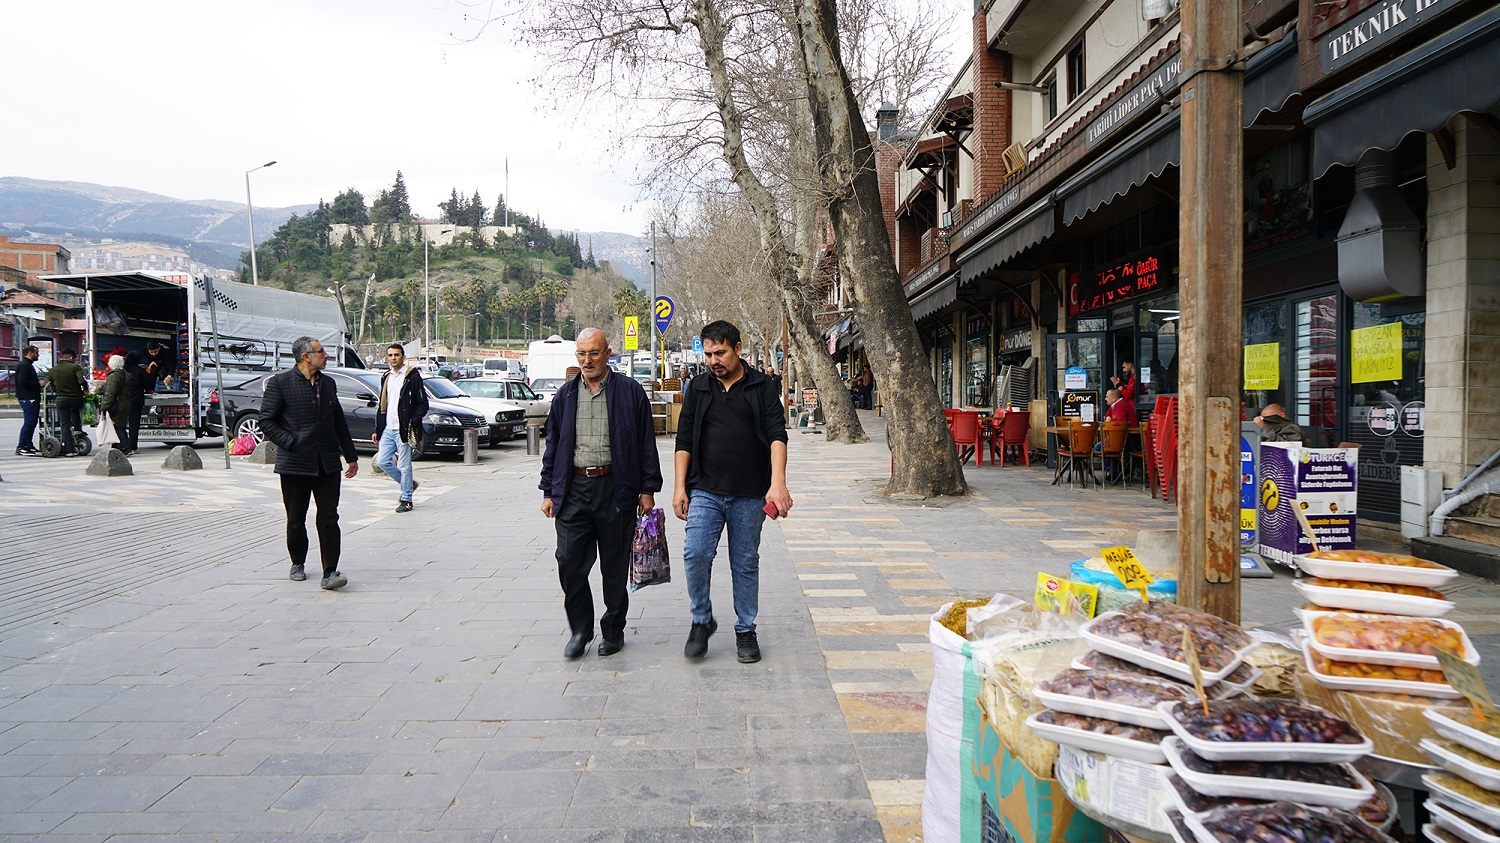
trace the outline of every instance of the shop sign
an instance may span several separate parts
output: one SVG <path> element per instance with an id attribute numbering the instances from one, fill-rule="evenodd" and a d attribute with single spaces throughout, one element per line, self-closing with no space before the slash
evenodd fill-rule
<path id="1" fill-rule="evenodd" d="M 1320 546 L 1325 549 L 1352 549 L 1355 545 L 1355 533 L 1359 448 L 1311 449 L 1288 443 L 1261 443 L 1261 472 L 1258 520 L 1259 551 L 1266 559 L 1293 566 L 1293 556 L 1311 552 L 1312 546 L 1298 523 L 1297 512 L 1301 512 L 1310 523 Z"/>
<path id="2" fill-rule="evenodd" d="M 1032 346 L 1031 328 L 1023 328 L 1007 332 L 1002 335 L 1002 352 L 1008 352 L 1030 350 Z"/>
<path id="3" fill-rule="evenodd" d="M 1083 390 L 1065 392 L 1063 400 L 1061 415 L 1071 418 L 1077 418 L 1083 421 L 1095 421 L 1098 417 L 1097 409 L 1099 397 L 1097 392 L 1085 389 Z"/>
<path id="4" fill-rule="evenodd" d="M 1400 417 L 1400 426 L 1403 433 L 1412 437 L 1421 438 L 1425 430 L 1425 403 L 1420 401 L 1413 401 L 1402 407 Z"/>
<path id="5" fill-rule="evenodd" d="M 1381 403 L 1370 407 L 1367 417 L 1367 426 L 1373 434 L 1383 437 L 1391 436 L 1396 432 L 1399 425 L 1400 409 L 1398 405 L 1390 403 Z"/>
<path id="6" fill-rule="evenodd" d="M 1088 379 L 1087 372 L 1083 367 L 1077 366 L 1072 366 L 1065 371 L 1064 378 L 1064 388 L 1069 391 L 1087 389 L 1088 385 Z"/>
<path id="7" fill-rule="evenodd" d="M 1400 321 L 1355 330 L 1350 331 L 1352 356 L 1351 383 L 1363 383 L 1400 380 L 1402 376 L 1402 329 Z"/>
<path id="8" fill-rule="evenodd" d="M 1320 49 L 1321 68 L 1325 75 L 1341 70 L 1422 25 L 1442 12 L 1458 4 L 1461 0 L 1387 0 L 1369 8 L 1332 33 L 1323 38 Z"/>
<path id="9" fill-rule="evenodd" d="M 1098 142 L 1129 122 L 1130 118 L 1140 113 L 1146 108 L 1159 102 L 1160 98 L 1179 85 L 1182 69 L 1181 53 L 1175 55 L 1164 65 L 1153 72 L 1129 92 L 1122 96 L 1101 115 L 1085 128 L 1085 149 L 1091 149 Z"/>
<path id="10" fill-rule="evenodd" d="M 1280 361 L 1279 342 L 1248 345 L 1244 347 L 1244 391 L 1279 390 Z"/>
<path id="11" fill-rule="evenodd" d="M 1116 304 L 1143 294 L 1158 290 L 1168 281 L 1176 278 L 1175 255 L 1144 254 L 1086 274 L 1075 272 L 1069 275 L 1069 316 Z M 1170 277 L 1165 270 L 1171 266 Z"/>
<path id="12" fill-rule="evenodd" d="M 960 230 L 960 237 L 967 242 L 1001 216 L 1016 205 L 1021 195 L 1021 186 L 1017 185 L 1006 191 L 995 201 L 983 209 L 979 213 L 964 224 Z"/>
<path id="13" fill-rule="evenodd" d="M 1240 456 L 1242 469 L 1240 504 L 1240 540 L 1242 547 L 1253 548 L 1257 541 L 1257 489 L 1258 485 L 1257 454 L 1260 442 L 1259 437 L 1259 428 L 1252 423 L 1242 424 L 1241 449 Z"/>

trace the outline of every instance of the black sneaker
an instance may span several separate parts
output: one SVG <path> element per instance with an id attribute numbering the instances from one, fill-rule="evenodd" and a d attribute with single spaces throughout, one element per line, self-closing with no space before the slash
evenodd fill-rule
<path id="1" fill-rule="evenodd" d="M 413 502 L 404 500 L 399 502 L 395 512 L 400 513 L 409 512 L 413 510 Z"/>
<path id="2" fill-rule="evenodd" d="M 755 631 L 736 632 L 737 652 L 738 662 L 747 664 L 758 662 L 761 658 L 761 653 L 758 644 L 757 636 Z"/>
<path id="3" fill-rule="evenodd" d="M 306 576 L 304 566 L 295 564 L 291 566 L 289 577 L 292 581 L 306 581 Z"/>
<path id="4" fill-rule="evenodd" d="M 347 584 L 347 578 L 338 571 L 333 571 L 321 579 L 321 588 L 328 590 L 334 590 L 342 587 Z"/>
<path id="5" fill-rule="evenodd" d="M 687 642 L 684 651 L 685 656 L 691 658 L 700 658 L 706 655 L 709 637 L 717 630 L 717 621 L 712 618 L 707 624 L 692 623 Z"/>

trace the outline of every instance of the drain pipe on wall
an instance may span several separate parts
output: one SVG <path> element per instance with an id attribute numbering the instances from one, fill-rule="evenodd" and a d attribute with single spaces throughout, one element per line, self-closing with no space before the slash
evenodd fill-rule
<path id="1" fill-rule="evenodd" d="M 1446 499 L 1431 515 L 1429 525 L 1429 534 L 1433 536 L 1444 536 L 1447 517 L 1462 506 L 1487 494 L 1500 494 L 1500 470 L 1491 471 L 1479 478 L 1482 482 L 1469 485 L 1485 469 L 1494 464 L 1500 452 L 1494 456 L 1462 482 L 1453 490 L 1443 493 Z"/>

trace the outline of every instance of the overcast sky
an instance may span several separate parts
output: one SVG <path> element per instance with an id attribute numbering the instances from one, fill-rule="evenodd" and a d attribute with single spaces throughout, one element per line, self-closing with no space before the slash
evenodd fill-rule
<path id="1" fill-rule="evenodd" d="M 553 228 L 641 233 L 649 208 L 636 201 L 635 164 L 606 149 L 599 128 L 559 115 L 528 83 L 537 68 L 499 26 L 466 43 L 479 29 L 471 17 L 487 4 L 436 0 L 5 0 L 6 130 L 0 134 L 0 175 L 88 182 L 140 189 L 177 198 L 245 201 L 244 171 L 274 159 L 277 165 L 250 176 L 257 208 L 316 203 L 353 185 L 370 200 L 402 169 L 416 213 L 434 217 L 454 186 L 467 195 L 477 190 L 488 207 L 504 189 L 508 155 L 511 207 L 540 217 Z"/>

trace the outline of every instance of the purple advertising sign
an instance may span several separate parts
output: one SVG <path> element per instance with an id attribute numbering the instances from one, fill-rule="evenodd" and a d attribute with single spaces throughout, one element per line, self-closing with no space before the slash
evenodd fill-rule
<path id="1" fill-rule="evenodd" d="M 1259 551 L 1267 559 L 1290 566 L 1294 565 L 1293 556 L 1311 552 L 1311 544 L 1302 533 L 1293 508 L 1300 508 L 1307 517 L 1322 549 L 1349 549 L 1355 547 L 1355 533 L 1358 450 L 1353 448 L 1308 449 L 1295 444 L 1262 443 L 1258 509 Z"/>

